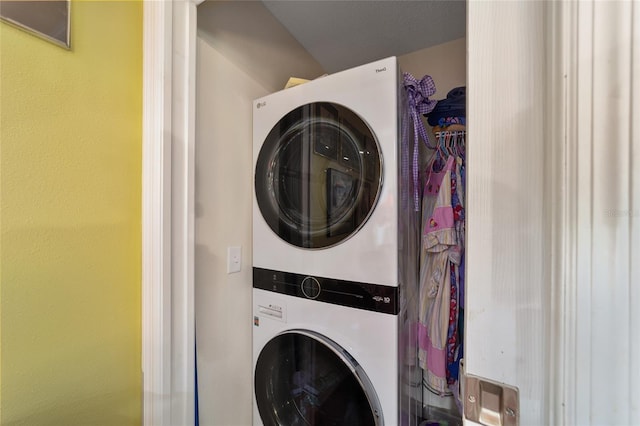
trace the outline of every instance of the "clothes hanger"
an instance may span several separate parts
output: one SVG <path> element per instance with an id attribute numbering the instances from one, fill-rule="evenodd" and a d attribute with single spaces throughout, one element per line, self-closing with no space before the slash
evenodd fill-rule
<path id="1" fill-rule="evenodd" d="M 463 132 L 455 131 L 454 134 L 454 141 L 455 139 L 454 146 L 454 151 L 456 156 L 460 157 L 460 151 L 461 147 L 464 142 L 464 136 Z"/>
<path id="2" fill-rule="evenodd" d="M 454 150 L 455 152 L 456 137 L 456 133 L 454 132 L 450 132 L 449 143 L 449 149 L 450 155 L 456 156 Z"/>
<path id="3" fill-rule="evenodd" d="M 443 132 L 442 131 L 440 140 L 441 142 L 441 149 L 442 159 L 444 163 L 447 157 L 448 157 L 447 144 L 447 132 Z"/>

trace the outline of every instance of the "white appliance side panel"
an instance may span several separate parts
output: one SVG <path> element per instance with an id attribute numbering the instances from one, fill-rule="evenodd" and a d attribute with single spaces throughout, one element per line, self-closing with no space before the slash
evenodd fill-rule
<path id="1" fill-rule="evenodd" d="M 397 123 L 397 93 L 398 87 L 396 58 L 389 58 L 381 61 L 345 71 L 276 93 L 254 102 L 254 168 L 262 141 L 281 117 L 298 106 L 313 102 L 333 102 L 347 106 L 363 118 L 377 137 L 383 157 L 383 185 L 375 210 L 361 229 L 349 239 L 331 248 L 312 250 L 300 249 L 281 240 L 268 226 L 260 214 L 254 194 L 253 241 L 253 265 L 257 267 L 356 281 L 395 286 L 398 280 L 397 265 L 398 243 L 397 239 L 398 205 L 397 185 L 398 134 Z"/>
<path id="2" fill-rule="evenodd" d="M 267 342 L 282 331 L 294 329 L 304 329 L 314 331 L 334 341 L 347 351 L 362 367 L 375 388 L 381 404 L 386 425 L 394 425 L 398 423 L 398 342 L 398 316 L 351 308 L 274 293 L 258 289 L 253 289 L 253 304 L 254 316 L 259 318 L 259 326 L 253 326 L 253 374 L 255 378 L 255 363 L 261 350 Z M 259 313 L 258 306 L 272 304 L 282 306 L 286 312 L 284 321 L 273 319 Z M 256 408 L 254 393 L 254 424 L 261 424 Z"/>
<path id="3" fill-rule="evenodd" d="M 545 2 L 468 2 L 468 114 L 467 261 L 465 299 L 465 357 L 467 373 L 517 386 L 520 393 L 520 425 L 547 425 L 546 389 L 549 383 L 548 366 L 550 290 L 547 269 L 548 263 L 545 236 L 548 222 L 545 217 L 544 135 L 545 52 L 544 26 Z"/>

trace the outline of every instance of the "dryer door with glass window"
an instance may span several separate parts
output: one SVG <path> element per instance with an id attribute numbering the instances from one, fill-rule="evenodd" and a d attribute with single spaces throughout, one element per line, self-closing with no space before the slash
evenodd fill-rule
<path id="1" fill-rule="evenodd" d="M 286 114 L 272 129 L 263 143 L 258 156 L 255 173 L 255 188 L 257 201 L 261 214 L 269 226 L 280 238 L 293 245 L 308 249 L 319 249 L 336 245 L 353 235 L 367 220 L 374 208 L 382 185 L 382 162 L 380 150 L 374 134 L 364 120 L 348 108 L 334 103 L 318 102 L 301 106 Z"/>

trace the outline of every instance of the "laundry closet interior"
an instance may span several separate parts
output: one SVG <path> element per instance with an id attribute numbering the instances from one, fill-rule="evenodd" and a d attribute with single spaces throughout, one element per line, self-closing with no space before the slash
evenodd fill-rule
<path id="1" fill-rule="evenodd" d="M 318 86 L 318 94 L 327 89 L 319 86 L 337 73 L 382 60 L 390 75 L 396 56 L 400 80 L 406 72 L 419 81 L 429 75 L 436 89 L 428 98 L 433 101 L 445 100 L 453 89 L 466 87 L 466 54 L 465 2 L 435 2 L 450 5 L 450 12 L 440 11 L 440 20 L 431 27 L 441 27 L 446 20 L 447 35 L 433 36 L 428 20 L 425 20 L 424 39 L 407 41 L 410 51 L 389 52 L 383 40 L 393 38 L 380 23 L 371 21 L 380 33 L 379 54 L 372 51 L 362 52 L 358 47 L 350 48 L 349 41 L 361 42 L 362 35 L 340 36 L 340 20 L 325 19 L 326 37 L 315 40 L 317 52 L 334 51 L 335 59 L 323 65 L 291 35 L 300 29 L 291 28 L 291 32 L 274 16 L 281 7 L 304 7 L 304 2 L 206 1 L 198 6 L 197 66 L 196 66 L 196 128 L 195 128 L 195 320 L 197 341 L 198 417 L 201 425 L 262 425 L 256 407 L 255 387 L 260 385 L 254 374 L 256 360 L 255 335 L 274 324 L 274 333 L 279 336 L 286 330 L 288 321 L 298 330 L 303 323 L 293 319 L 298 315 L 323 321 L 323 313 L 332 318 L 337 336 L 322 336 L 323 327 L 302 334 L 320 346 L 319 337 L 336 344 L 325 359 L 321 352 L 302 359 L 318 359 L 317 371 L 324 384 L 306 377 L 304 372 L 291 372 L 290 389 L 273 388 L 271 398 L 283 398 L 282 406 L 293 403 L 301 418 L 317 422 L 308 424 L 348 424 L 316 412 L 321 410 L 323 394 L 336 373 L 324 364 L 336 356 L 344 360 L 353 357 L 353 365 L 362 367 L 355 384 L 373 388 L 379 396 L 364 395 L 362 400 L 335 409 L 342 412 L 354 411 L 357 404 L 373 407 L 371 421 L 356 415 L 364 424 L 418 424 L 425 420 L 462 423 L 452 390 L 445 381 L 439 392 L 433 381 L 447 380 L 448 375 L 430 381 L 426 372 L 423 378 L 417 355 L 419 347 L 395 348 L 401 352 L 415 351 L 416 359 L 407 361 L 415 367 L 408 370 L 396 365 L 399 376 L 409 373 L 412 377 L 398 377 L 397 393 L 411 393 L 418 409 L 404 413 L 405 396 L 389 404 L 385 383 L 376 382 L 377 372 L 367 371 L 367 361 L 362 362 L 349 350 L 352 343 L 357 346 L 362 334 L 376 335 L 377 317 L 401 316 L 402 312 L 378 313 L 371 309 L 332 305 L 309 293 L 339 288 L 342 282 L 359 288 L 364 280 L 347 272 L 344 277 L 329 276 L 334 274 L 320 265 L 325 260 L 330 263 L 331 251 L 345 244 L 356 244 L 358 232 L 365 232 L 369 221 L 383 220 L 375 217 L 377 204 L 388 199 L 372 190 L 372 212 L 361 214 L 361 221 L 343 244 L 338 237 L 342 224 L 326 231 L 326 246 L 291 239 L 286 245 L 295 254 L 295 249 L 326 258 L 313 266 L 303 264 L 281 271 L 291 257 L 285 252 L 271 254 L 279 267 L 259 266 L 257 273 L 252 253 L 256 231 L 256 201 L 253 199 L 258 185 L 255 162 L 258 149 L 254 145 L 256 109 L 265 110 L 275 103 L 269 96 L 275 92 L 301 90 L 305 84 Z M 392 162 L 382 158 L 382 165 L 366 166 L 374 170 L 392 167 L 398 171 L 399 184 L 393 200 L 410 206 L 413 213 L 417 209 L 414 187 L 406 194 L 402 187 L 403 164 L 412 167 L 414 151 L 402 141 L 408 138 L 414 143 L 414 128 L 411 120 L 391 116 L 390 123 L 397 123 L 397 161 Z M 464 116 L 447 132 L 449 123 L 440 119 L 442 133 L 436 135 L 423 117 L 430 144 L 442 148 L 438 172 L 448 167 L 454 176 L 464 174 L 448 157 L 458 161 L 464 157 Z M 263 276 L 276 282 L 276 272 L 284 272 L 284 278 L 278 276 L 278 282 L 292 280 L 288 285 L 301 284 L 300 304 L 288 295 L 268 292 L 264 304 L 256 304 L 255 281 Z M 348 193 L 354 181 L 337 165 L 325 166 L 326 187 L 339 192 L 325 193 L 326 200 L 337 211 L 344 191 Z M 424 140 L 419 140 L 419 230 L 411 238 L 423 241 L 422 189 L 429 178 L 427 168 L 436 150 L 426 149 Z M 336 13 L 340 13 L 339 3 L 347 3 L 351 9 L 360 8 L 353 19 L 366 20 L 370 11 L 366 9 L 384 4 L 410 8 L 416 2 L 335 2 Z M 419 333 L 419 326 L 399 328 L 396 341 L 373 340 L 362 345 L 379 345 L 382 352 L 416 336 L 407 337 L 407 330 Z M 328 142 L 325 148 L 333 152 L 325 156 L 330 163 L 349 157 L 351 151 Z M 330 101 L 325 103 L 316 93 L 302 104 L 321 104 L 310 107 L 325 111 L 317 114 L 336 114 Z M 295 153 L 283 154 L 288 148 L 274 148 L 275 156 L 264 160 L 267 169 L 283 155 L 295 156 Z M 348 321 L 351 312 L 360 324 L 349 343 Z M 343 137 L 364 134 L 368 123 L 350 127 Z M 354 353 L 365 352 L 361 357 L 374 358 L 375 346 L 353 348 Z M 299 86 L 283 89 L 290 77 L 312 80 Z M 287 357 L 286 353 L 273 356 L 264 362 L 272 365 Z M 351 120 L 348 111 L 335 117 L 336 124 Z M 406 289 L 400 288 L 390 296 L 407 300 Z M 408 298 L 416 303 L 411 309 L 418 313 L 418 293 Z M 391 22 L 400 18 L 389 9 L 387 19 Z M 285 350 L 292 351 L 296 343 L 285 343 Z M 284 372 L 288 367 L 282 365 L 271 372 Z M 255 312 L 274 309 L 262 317 Z M 456 193 L 464 205 L 464 192 Z M 339 319 L 345 321 L 342 328 L 335 325 Z M 293 188 L 284 183 L 281 192 Z M 353 419 L 354 414 L 345 414 L 344 419 Z M 332 121 L 314 123 L 321 127 Z M 325 312 L 316 306 L 330 306 Z M 416 182 L 410 172 L 406 179 Z M 356 63 L 362 54 L 370 55 Z M 382 177 L 373 177 L 373 182 L 381 181 Z M 377 148 L 386 149 L 380 140 Z M 389 360 L 389 365 L 403 361 Z M 317 20 L 326 18 L 316 13 Z M 368 94 L 375 103 L 376 95 Z"/>

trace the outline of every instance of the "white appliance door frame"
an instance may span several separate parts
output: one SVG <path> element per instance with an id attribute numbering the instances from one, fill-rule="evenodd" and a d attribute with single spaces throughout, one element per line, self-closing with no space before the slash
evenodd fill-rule
<path id="1" fill-rule="evenodd" d="M 639 87 L 628 75 L 640 74 L 640 7 L 632 2 L 468 2 L 469 184 L 468 215 L 466 372 L 520 387 L 520 424 L 586 424 L 604 419 L 614 402 L 619 423 L 640 423 L 640 408 L 630 402 L 640 400 L 640 369 L 630 369 L 599 382 L 609 365 L 598 363 L 597 345 L 614 343 L 627 367 L 640 356 L 639 341 L 630 339 L 632 330 L 640 329 L 640 315 L 629 307 L 640 305 L 639 289 L 630 284 L 640 282 L 639 265 L 630 261 L 640 256 L 640 174 Z M 198 0 L 144 1 L 143 230 L 143 353 L 144 425 L 194 424 L 193 196 L 194 185 L 195 51 Z M 597 157 L 611 152 L 623 169 L 614 173 Z M 612 126 L 623 132 L 614 145 L 603 144 L 601 139 Z M 602 243 L 616 255 L 597 258 L 591 254 Z M 613 206 L 606 190 L 622 184 Z M 610 47 L 617 48 L 614 62 L 601 59 Z M 602 312 L 614 314 L 598 324 L 591 316 Z M 614 88 L 610 79 L 622 77 L 623 84 Z M 615 279 L 613 289 L 607 287 L 607 279 Z M 628 299 L 620 310 L 616 300 Z M 617 398 L 622 390 L 628 398 Z M 611 226 L 597 226 L 600 220 Z"/>

